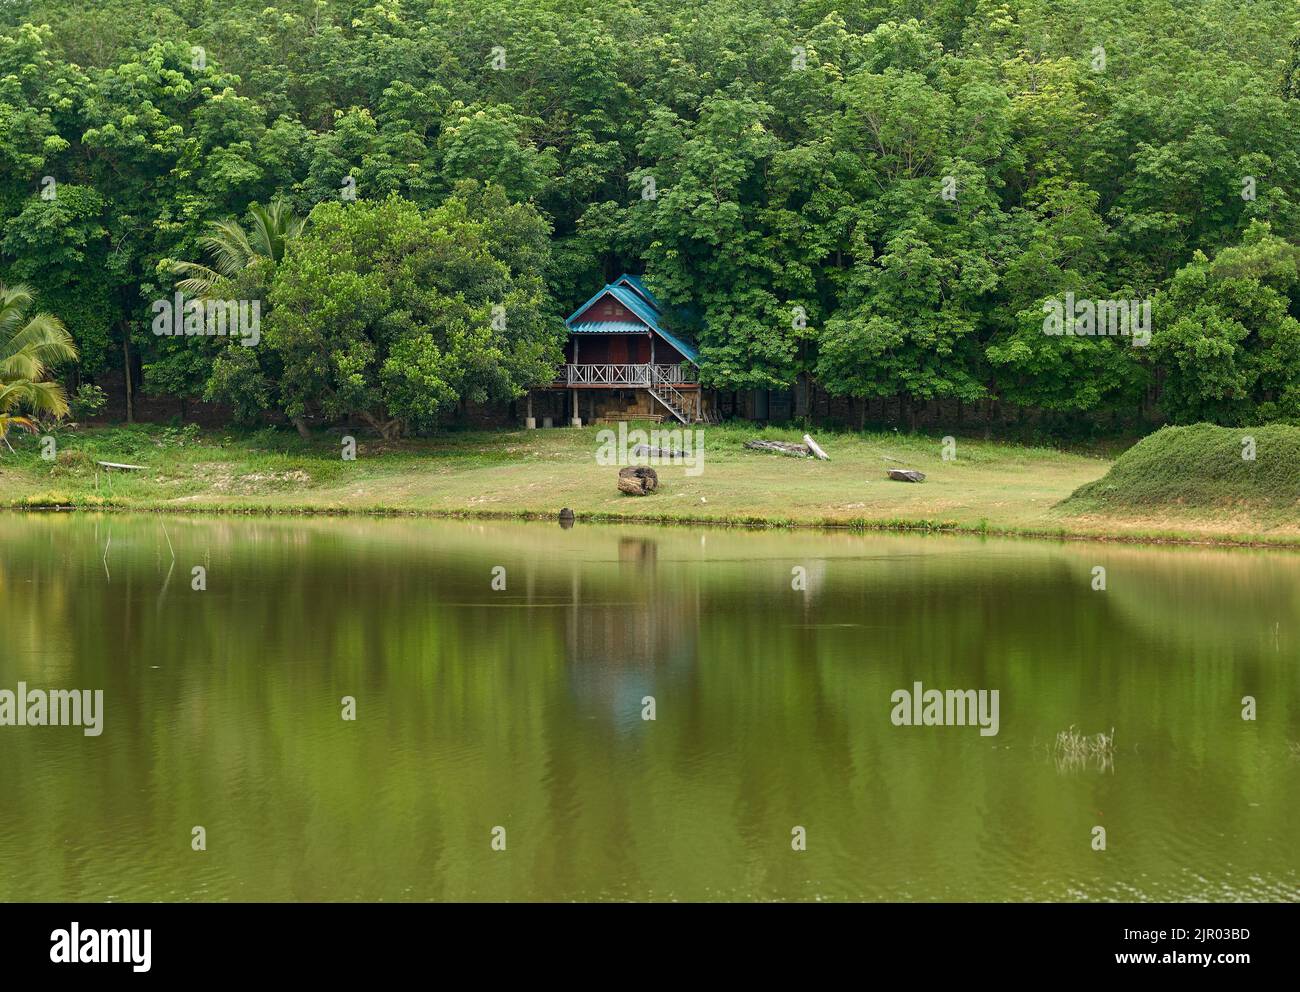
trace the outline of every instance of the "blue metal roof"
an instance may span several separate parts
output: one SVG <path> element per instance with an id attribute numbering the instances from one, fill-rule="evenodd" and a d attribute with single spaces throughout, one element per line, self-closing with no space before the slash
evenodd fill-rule
<path id="1" fill-rule="evenodd" d="M 693 347 L 661 328 L 656 327 L 656 331 L 665 340 L 669 343 L 689 361 L 698 367 L 699 363 L 699 352 Z"/>
<path id="2" fill-rule="evenodd" d="M 591 321 L 567 325 L 570 333 L 589 334 L 629 333 L 650 334 L 650 329 L 643 324 L 626 321 Z"/>
<path id="3" fill-rule="evenodd" d="M 566 326 L 571 333 L 638 333 L 648 328 L 668 342 L 693 364 L 698 365 L 699 352 L 661 327 L 658 320 L 661 305 L 636 277 L 624 274 L 613 284 L 606 285 L 565 320 Z M 578 321 L 579 317 L 606 293 L 612 296 L 644 323 L 645 328 L 626 321 Z M 625 281 L 640 289 L 636 290 L 618 284 Z M 637 293 L 645 292 L 645 299 Z"/>
<path id="4" fill-rule="evenodd" d="M 606 286 L 606 291 L 645 322 L 649 326 L 658 331 L 658 313 L 644 300 L 631 290 L 617 285 Z"/>
<path id="5" fill-rule="evenodd" d="M 660 302 L 638 277 L 625 273 L 615 281 L 615 285 L 626 282 L 636 291 L 647 300 L 657 313 L 662 313 L 664 308 Z"/>

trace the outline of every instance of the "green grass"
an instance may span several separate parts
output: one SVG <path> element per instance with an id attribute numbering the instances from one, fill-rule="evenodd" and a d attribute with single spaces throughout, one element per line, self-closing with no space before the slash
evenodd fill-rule
<path id="1" fill-rule="evenodd" d="M 1206 424 L 1183 427 L 1167 427 L 1149 436 L 1121 455 L 1104 477 L 1079 488 L 1065 504 L 1067 508 L 1109 510 L 1185 507 L 1195 509 L 1255 509 L 1269 516 L 1278 511 L 1294 511 L 1300 502 L 1300 426 L 1274 425 L 1245 428 L 1227 428 Z M 1254 459 L 1243 458 L 1246 439 L 1254 439 Z"/>
<path id="2" fill-rule="evenodd" d="M 430 439 L 383 442 L 358 435 L 357 460 L 343 461 L 340 432 L 301 439 L 292 430 L 214 431 L 146 425 L 61 432 L 57 461 L 43 461 L 38 438 L 13 438 L 18 454 L 0 456 L 0 505 L 21 508 L 48 506 L 174 512 L 420 514 L 483 517 L 552 517 L 565 505 L 585 520 L 778 526 L 825 526 L 1039 536 L 1272 543 L 1300 542 L 1294 515 L 1240 514 L 1228 520 L 1149 508 L 1129 519 L 1080 496 L 1113 465 L 1098 455 L 958 437 L 955 460 L 945 460 L 938 436 L 819 431 L 814 435 L 831 456 L 829 463 L 747 450 L 742 443 L 755 437 L 798 441 L 802 431 L 741 424 L 706 427 L 703 472 L 692 474 L 682 465 L 659 465 L 660 491 L 644 498 L 622 496 L 616 489 L 617 467 L 597 465 L 597 428 L 445 433 Z M 920 485 L 888 481 L 887 467 L 914 467 L 928 476 Z M 96 467 L 97 460 L 141 464 L 143 471 L 110 473 Z M 1273 439 L 1272 428 L 1256 432 L 1261 460 Z"/>

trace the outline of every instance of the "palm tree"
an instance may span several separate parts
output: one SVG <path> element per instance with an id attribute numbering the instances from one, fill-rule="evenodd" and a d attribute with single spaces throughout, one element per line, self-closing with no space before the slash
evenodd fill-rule
<path id="1" fill-rule="evenodd" d="M 301 236 L 307 219 L 296 215 L 288 201 L 275 199 L 265 207 L 255 205 L 249 208 L 250 223 L 246 230 L 236 219 L 229 218 L 210 224 L 208 234 L 199 240 L 209 257 L 212 265 L 182 261 L 172 261 L 172 271 L 181 278 L 176 288 L 200 302 L 217 299 L 261 300 L 265 304 L 277 266 L 283 259 L 289 243 Z M 304 417 L 291 418 L 298 431 L 306 437 L 308 433 Z M 214 362 L 214 370 L 232 359 L 220 355 Z M 248 354 L 239 356 L 242 361 L 258 365 L 258 359 Z"/>
<path id="2" fill-rule="evenodd" d="M 35 432 L 37 425 L 32 417 L 67 415 L 69 408 L 66 393 L 61 385 L 46 378 L 52 366 L 78 357 L 75 344 L 61 321 L 48 313 L 28 314 L 35 297 L 33 291 L 24 285 L 6 286 L 0 282 L 0 440 L 13 451 L 7 440 L 8 431 L 15 426 Z M 33 416 L 19 415 L 18 410 L 24 410 Z"/>
<path id="3" fill-rule="evenodd" d="M 227 219 L 211 223 L 209 233 L 199 242 L 212 259 L 212 266 L 182 261 L 173 262 L 173 272 L 184 277 L 177 285 L 180 290 L 198 299 L 209 299 L 222 286 L 237 282 L 252 283 L 252 287 L 263 291 L 251 295 L 263 296 L 275 267 L 282 259 L 288 243 L 300 236 L 306 221 L 295 214 L 291 205 L 283 200 L 274 200 L 266 207 L 255 205 L 249 209 L 251 221 L 247 230 L 235 219 Z"/>

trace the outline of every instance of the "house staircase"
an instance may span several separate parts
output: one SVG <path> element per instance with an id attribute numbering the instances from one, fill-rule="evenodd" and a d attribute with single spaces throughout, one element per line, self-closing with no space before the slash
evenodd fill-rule
<path id="1" fill-rule="evenodd" d="M 688 425 L 696 421 L 696 394 L 688 394 L 676 388 L 656 375 L 654 380 L 648 387 L 649 393 L 680 422 Z"/>

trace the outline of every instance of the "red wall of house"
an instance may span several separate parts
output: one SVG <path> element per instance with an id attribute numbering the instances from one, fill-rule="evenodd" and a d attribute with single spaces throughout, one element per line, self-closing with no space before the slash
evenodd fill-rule
<path id="1" fill-rule="evenodd" d="M 574 363 L 574 341 L 579 341 L 577 364 L 644 364 L 650 361 L 650 335 L 570 334 L 565 350 L 566 363 Z M 670 364 L 681 359 L 673 349 L 661 340 L 656 340 L 655 357 L 660 364 Z M 665 350 L 672 353 L 673 358 L 665 356 Z"/>
<path id="2" fill-rule="evenodd" d="M 666 365 L 679 364 L 686 361 L 685 357 L 675 348 L 665 340 L 657 337 L 655 341 L 655 364 Z"/>
<path id="3" fill-rule="evenodd" d="M 611 296 L 607 295 L 590 307 L 582 316 L 581 320 L 585 322 L 606 321 L 625 321 L 639 324 L 643 322 L 626 307 Z"/>
<path id="4" fill-rule="evenodd" d="M 647 327 L 646 333 L 621 335 L 593 334 L 570 335 L 565 350 L 566 363 L 574 363 L 574 340 L 580 340 L 577 362 L 581 364 L 645 364 L 651 361 L 650 333 Z M 613 296 L 605 295 L 582 314 L 581 322 L 621 321 L 644 325 L 643 321 Z M 657 364 L 669 365 L 684 362 L 685 358 L 671 344 L 656 336 L 654 346 L 654 359 Z"/>

